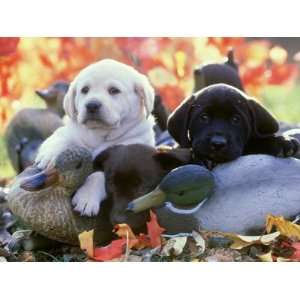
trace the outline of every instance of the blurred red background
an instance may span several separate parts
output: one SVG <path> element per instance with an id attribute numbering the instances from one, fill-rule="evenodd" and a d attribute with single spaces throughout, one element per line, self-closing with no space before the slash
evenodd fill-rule
<path id="1" fill-rule="evenodd" d="M 288 53 L 283 47 L 271 45 L 270 41 L 266 39 L 252 40 L 236 37 L 182 38 L 68 38 L 58 37 L 60 38 L 0 38 L 0 128 L 4 128 L 11 115 L 25 103 L 27 98 L 34 97 L 35 88 L 44 88 L 57 79 L 70 80 L 86 65 L 103 58 L 113 58 L 131 65 L 148 76 L 154 87 L 161 95 L 166 105 L 172 110 L 193 90 L 193 69 L 201 63 L 222 62 L 230 48 L 234 48 L 236 60 L 239 65 L 239 71 L 247 92 L 252 95 L 259 96 L 262 89 L 266 84 L 281 85 L 293 85 L 298 75 L 298 65 L 288 63 Z"/>

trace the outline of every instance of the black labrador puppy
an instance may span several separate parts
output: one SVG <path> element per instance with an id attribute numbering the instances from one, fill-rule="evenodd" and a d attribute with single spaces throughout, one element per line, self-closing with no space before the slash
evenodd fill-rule
<path id="1" fill-rule="evenodd" d="M 194 160 L 196 162 L 205 164 L 210 168 L 219 163 L 227 162 L 235 159 L 242 155 L 249 154 L 267 154 L 285 157 L 294 155 L 298 150 L 299 144 L 296 139 L 275 135 L 278 130 L 278 123 L 274 117 L 260 104 L 238 89 L 229 85 L 223 84 L 214 84 L 199 91 L 188 98 L 171 114 L 168 120 L 168 129 L 171 135 L 178 143 L 181 147 L 192 148 Z"/>

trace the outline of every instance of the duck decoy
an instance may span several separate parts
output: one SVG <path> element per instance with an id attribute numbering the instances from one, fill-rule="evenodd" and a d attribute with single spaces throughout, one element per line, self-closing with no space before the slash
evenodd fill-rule
<path id="1" fill-rule="evenodd" d="M 41 143 L 47 138 L 59 127 L 63 125 L 63 122 L 61 118 L 63 115 L 63 108 L 62 104 L 64 96 L 68 88 L 68 84 L 65 82 L 56 82 L 47 89 L 43 90 L 37 90 L 36 93 L 45 100 L 47 107 L 46 109 L 28 108 L 23 109 L 16 114 L 9 123 L 5 133 L 5 137 L 7 152 L 13 167 L 17 173 L 22 172 L 25 168 L 33 163 L 38 149 Z"/>
<path id="2" fill-rule="evenodd" d="M 188 164 L 174 169 L 163 178 L 160 183 L 152 192 L 140 197 L 128 205 L 128 211 L 139 212 L 152 207 L 153 206 L 160 206 L 167 202 L 171 202 L 174 206 L 187 207 L 198 204 L 206 198 L 207 198 L 212 191 L 214 186 L 214 178 L 212 173 L 204 167 L 192 164 Z M 150 202 L 146 201 L 149 199 L 153 200 Z"/>
<path id="3" fill-rule="evenodd" d="M 41 170 L 34 166 L 29 167 L 17 176 L 6 197 L 9 209 L 26 224 L 30 226 L 34 231 L 50 239 L 69 244 L 78 245 L 78 234 L 86 230 L 95 229 L 95 243 L 104 243 L 111 238 L 112 228 L 107 217 L 107 209 L 104 204 L 98 217 L 83 217 L 73 211 L 71 201 L 73 195 L 85 180 L 88 175 L 93 171 L 92 156 L 86 149 L 74 146 L 59 155 L 55 162 L 54 168 L 45 170 Z"/>
<path id="4" fill-rule="evenodd" d="M 262 233 L 265 223 L 267 214 L 279 215 L 284 217 L 290 219 L 299 214 L 300 210 L 300 160 L 293 158 L 281 158 L 264 155 L 250 155 L 243 156 L 234 161 L 217 166 L 211 171 L 214 178 L 214 186 L 210 195 L 204 200 L 204 196 L 198 201 L 201 202 L 192 209 L 187 209 L 176 207 L 171 203 L 159 208 L 155 209 L 161 226 L 167 229 L 167 233 L 174 234 L 181 232 L 189 232 L 200 228 L 212 231 L 231 232 L 241 234 L 253 234 Z M 147 197 L 134 201 L 129 204 L 129 209 L 135 212 L 135 206 L 139 212 L 141 207 L 144 208 L 155 207 L 157 203 L 150 193 Z M 174 182 L 180 182 L 180 177 L 174 179 Z M 172 188 L 176 191 L 176 183 Z M 141 200 L 145 203 L 136 203 Z M 177 175 L 174 171 L 173 175 Z M 185 193 L 189 188 L 187 187 Z"/>
<path id="5" fill-rule="evenodd" d="M 223 63 L 213 63 L 201 65 L 194 69 L 194 92 L 196 92 L 207 86 L 218 83 L 224 83 L 235 87 L 243 91 L 244 91 L 244 87 L 238 72 L 238 66 L 234 59 L 234 51 L 230 50 L 227 55 L 227 60 Z"/>
<path id="6" fill-rule="evenodd" d="M 34 92 L 44 100 L 47 106 L 47 109 L 55 113 L 61 117 L 62 118 L 65 114 L 63 107 L 63 103 L 64 97 L 67 92 L 69 87 L 69 83 L 61 80 L 62 81 L 57 81 L 55 82 L 47 88 L 45 89 L 38 89 Z"/>

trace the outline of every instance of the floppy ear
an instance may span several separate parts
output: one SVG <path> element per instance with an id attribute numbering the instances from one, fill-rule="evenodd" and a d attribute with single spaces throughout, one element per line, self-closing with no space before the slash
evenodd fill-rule
<path id="1" fill-rule="evenodd" d="M 64 98 L 63 105 L 65 112 L 70 118 L 76 121 L 77 115 L 77 111 L 75 105 L 75 100 L 76 92 L 74 80 L 70 85 L 69 89 Z"/>
<path id="2" fill-rule="evenodd" d="M 260 138 L 271 135 L 275 133 L 279 130 L 279 126 L 278 123 L 271 113 L 268 112 L 267 109 L 253 99 L 248 99 L 248 101 L 247 101 L 250 113 L 252 124 L 252 136 L 256 138 Z"/>
<path id="3" fill-rule="evenodd" d="M 179 107 L 177 107 L 169 117 L 167 126 L 170 134 L 181 147 L 183 147 L 187 148 L 191 147 L 191 142 L 188 136 L 188 130 L 190 115 L 191 108 L 195 98 L 194 94 L 181 103 Z"/>
<path id="4" fill-rule="evenodd" d="M 183 148 L 167 149 L 162 148 L 162 149 L 158 148 L 156 153 L 154 154 L 154 158 L 162 167 L 164 169 L 168 171 L 173 169 L 179 166 L 190 163 L 192 159 L 192 157 L 191 150 L 187 148 Z"/>
<path id="5" fill-rule="evenodd" d="M 145 108 L 146 112 L 146 116 L 148 119 L 148 116 L 152 113 L 154 106 L 155 92 L 148 79 L 145 75 L 139 74 L 139 78 L 140 76 L 139 82 L 136 82 L 134 87 L 135 91 L 141 100 L 142 104 Z"/>

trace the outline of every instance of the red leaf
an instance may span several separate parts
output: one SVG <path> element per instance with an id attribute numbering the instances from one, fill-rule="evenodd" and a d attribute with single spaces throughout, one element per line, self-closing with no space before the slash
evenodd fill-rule
<path id="1" fill-rule="evenodd" d="M 265 65 L 260 65 L 260 66 L 252 68 L 248 68 L 243 71 L 241 75 L 243 84 L 246 85 L 250 84 L 253 85 L 260 85 L 264 83 L 266 79 L 266 73 L 267 69 Z"/>
<path id="2" fill-rule="evenodd" d="M 291 259 L 295 260 L 300 261 L 300 242 L 295 242 L 291 244 L 291 248 L 292 246 L 295 250 L 295 252 L 288 258 Z"/>
<path id="3" fill-rule="evenodd" d="M 6 56 L 14 53 L 15 52 L 19 42 L 20 38 L 16 37 L 1 37 L 0 40 L 0 56 Z"/>
<path id="4" fill-rule="evenodd" d="M 221 53 L 221 54 L 226 55 L 229 49 L 238 47 L 240 45 L 244 42 L 245 38 L 241 37 L 209 37 L 208 40 L 208 44 L 213 45 L 217 48 L 218 48 Z"/>
<path id="5" fill-rule="evenodd" d="M 41 53 L 39 56 L 41 61 L 43 64 L 44 65 L 49 68 L 53 68 L 53 65 L 51 61 L 45 54 Z"/>
<path id="6" fill-rule="evenodd" d="M 104 247 L 99 247 L 94 249 L 94 255 L 93 259 L 97 261 L 109 261 L 113 259 L 118 258 L 123 254 L 125 246 L 126 246 L 126 239 L 124 238 L 116 240 L 113 241 L 108 245 Z"/>
<path id="7" fill-rule="evenodd" d="M 166 85 L 159 89 L 159 94 L 160 94 L 162 99 L 163 99 L 164 104 L 166 104 L 169 109 L 173 110 L 182 102 L 185 97 L 185 93 L 183 89 L 177 86 L 170 85 Z"/>
<path id="8" fill-rule="evenodd" d="M 161 235 L 165 230 L 164 228 L 160 227 L 160 226 L 157 221 L 157 217 L 154 212 L 153 213 L 151 209 L 150 211 L 150 220 L 151 221 L 147 222 L 147 229 L 150 240 L 150 244 L 152 248 L 160 247 L 161 245 Z"/>
<path id="9" fill-rule="evenodd" d="M 288 64 L 273 64 L 271 68 L 271 75 L 269 78 L 268 83 L 271 84 L 278 85 L 287 83 L 295 80 L 298 74 L 298 68 L 296 65 Z"/>

